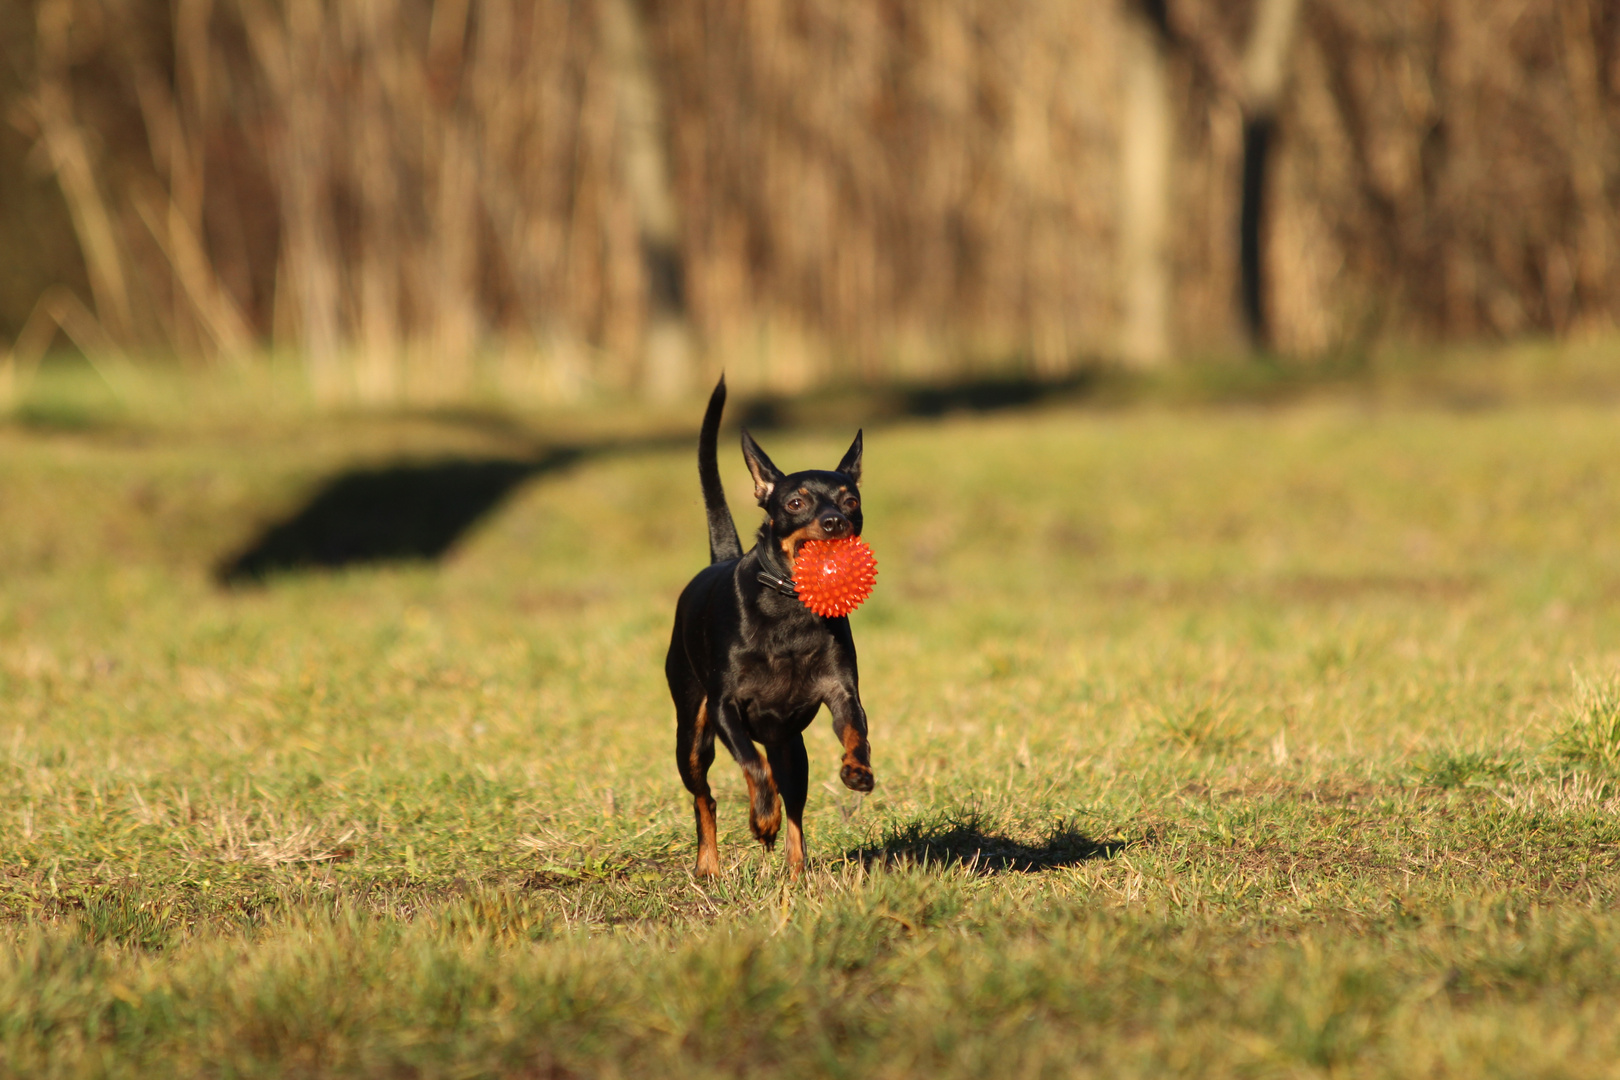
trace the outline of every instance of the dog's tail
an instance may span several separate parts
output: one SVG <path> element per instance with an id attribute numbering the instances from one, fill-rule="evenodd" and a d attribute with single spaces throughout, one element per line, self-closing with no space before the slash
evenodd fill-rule
<path id="1" fill-rule="evenodd" d="M 707 517 L 711 564 L 741 558 L 742 550 L 735 524 L 728 506 L 720 476 L 717 457 L 718 434 L 727 393 L 723 374 L 711 395 L 702 423 L 698 454 L 699 473 Z"/>

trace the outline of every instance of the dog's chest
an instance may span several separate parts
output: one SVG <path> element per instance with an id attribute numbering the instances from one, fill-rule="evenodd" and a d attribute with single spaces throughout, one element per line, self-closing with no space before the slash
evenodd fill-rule
<path id="1" fill-rule="evenodd" d="M 826 691 L 830 654 L 825 646 L 776 654 L 749 650 L 737 658 L 736 697 L 756 715 L 789 716 L 820 705 Z"/>

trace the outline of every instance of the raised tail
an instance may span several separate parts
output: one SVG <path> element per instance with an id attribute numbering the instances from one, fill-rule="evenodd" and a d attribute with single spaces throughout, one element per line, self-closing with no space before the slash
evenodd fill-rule
<path id="1" fill-rule="evenodd" d="M 699 473 L 707 517 L 711 564 L 741 558 L 742 550 L 736 527 L 728 506 L 720 476 L 717 457 L 718 434 L 727 393 L 723 374 L 711 395 L 702 423 L 698 454 Z"/>

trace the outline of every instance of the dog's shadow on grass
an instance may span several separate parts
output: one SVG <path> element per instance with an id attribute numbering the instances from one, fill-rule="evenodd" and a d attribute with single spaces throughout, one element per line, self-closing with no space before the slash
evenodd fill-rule
<path id="1" fill-rule="evenodd" d="M 910 821 L 888 829 L 876 843 L 845 851 L 843 858 L 869 867 L 910 865 L 942 867 L 962 866 L 977 874 L 1034 873 L 1110 858 L 1138 842 L 1120 838 L 1101 840 L 1090 837 L 1068 822 L 1058 822 L 1039 843 L 1028 843 L 988 830 L 983 819 L 974 814 L 937 819 Z"/>

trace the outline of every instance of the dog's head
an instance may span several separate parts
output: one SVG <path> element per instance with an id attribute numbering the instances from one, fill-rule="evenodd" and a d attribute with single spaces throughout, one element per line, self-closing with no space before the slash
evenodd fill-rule
<path id="1" fill-rule="evenodd" d="M 804 541 L 843 539 L 860 535 L 863 528 L 859 484 L 861 478 L 862 434 L 859 430 L 848 450 L 833 471 L 809 470 L 783 475 L 747 431 L 742 432 L 743 453 L 754 482 L 756 500 L 767 511 L 769 536 L 778 546 L 790 566 Z"/>

